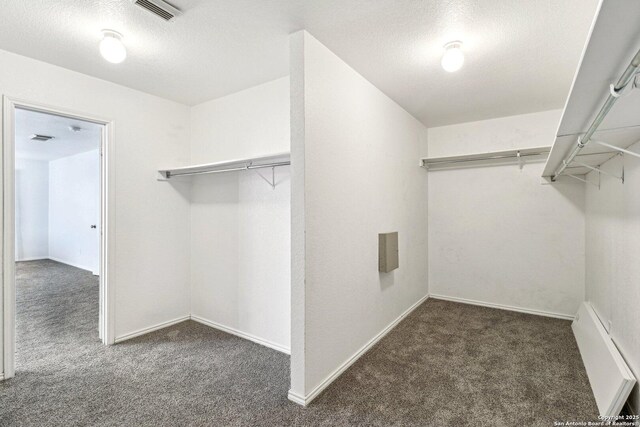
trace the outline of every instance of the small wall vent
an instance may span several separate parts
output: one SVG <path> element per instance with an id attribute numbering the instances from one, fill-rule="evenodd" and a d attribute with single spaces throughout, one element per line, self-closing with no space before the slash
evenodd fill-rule
<path id="1" fill-rule="evenodd" d="M 30 139 L 34 141 L 48 141 L 55 138 L 52 136 L 38 134 L 34 134 L 30 136 Z"/>
<path id="2" fill-rule="evenodd" d="M 132 0 L 135 4 L 143 8 L 166 21 L 170 21 L 175 17 L 180 15 L 181 11 L 168 3 L 162 0 Z"/>

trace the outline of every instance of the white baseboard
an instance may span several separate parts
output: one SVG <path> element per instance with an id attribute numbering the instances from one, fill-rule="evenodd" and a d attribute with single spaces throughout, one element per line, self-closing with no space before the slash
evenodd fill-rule
<path id="1" fill-rule="evenodd" d="M 125 334 L 115 338 L 115 343 L 119 343 L 136 337 L 168 327 L 184 321 L 189 320 L 191 316 L 187 315 L 171 320 L 149 327 L 145 328 Z"/>
<path id="2" fill-rule="evenodd" d="M 120 336 L 115 339 L 115 343 L 118 343 L 168 327 L 187 320 L 192 320 L 205 325 L 259 344 L 281 352 L 286 354 L 290 354 L 290 349 L 278 344 L 255 336 L 221 324 L 217 323 L 196 315 L 186 315 L 181 317 L 152 326 L 128 333 Z"/>
<path id="3" fill-rule="evenodd" d="M 99 272 L 87 267 L 83 266 L 61 259 L 54 257 L 44 256 L 46 257 L 33 257 L 18 259 L 14 260 L 17 262 L 25 262 L 43 260 L 51 260 L 57 262 L 91 272 L 94 276 L 99 276 Z"/>
<path id="4" fill-rule="evenodd" d="M 91 272 L 93 275 L 93 269 L 85 266 L 80 265 L 76 263 L 71 262 L 58 258 L 49 256 L 48 259 L 64 264 L 74 267 Z"/>
<path id="5" fill-rule="evenodd" d="M 286 354 L 290 354 L 290 349 L 281 345 L 235 329 L 192 314 L 191 319 L 197 322 L 233 335 L 243 338 Z"/>
<path id="6" fill-rule="evenodd" d="M 49 258 L 45 256 L 43 257 L 30 257 L 18 259 L 15 260 L 15 262 L 24 262 L 41 260 L 45 260 L 49 259 Z"/>
<path id="7" fill-rule="evenodd" d="M 434 294 L 430 294 L 429 297 L 435 299 L 467 304 L 499 309 L 518 312 L 542 316 L 562 319 L 567 320 L 574 320 L 574 315 L 550 312 L 541 310 L 531 309 L 507 305 L 486 302 L 463 298 Z"/>
<path id="8" fill-rule="evenodd" d="M 363 355 L 368 351 L 414 310 L 429 298 L 429 294 L 420 299 L 387 326 L 341 365 L 328 376 L 308 394 L 306 396 L 302 396 L 290 390 L 287 397 L 292 401 L 303 406 L 307 406 L 312 401 L 334 381 Z"/>
<path id="9" fill-rule="evenodd" d="M 4 380 L 4 373 L 0 373 L 0 381 Z"/>

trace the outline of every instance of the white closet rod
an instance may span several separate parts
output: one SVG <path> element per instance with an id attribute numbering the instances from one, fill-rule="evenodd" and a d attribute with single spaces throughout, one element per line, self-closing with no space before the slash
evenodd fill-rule
<path id="1" fill-rule="evenodd" d="M 561 165 L 550 180 L 555 181 L 573 161 L 577 155 L 589 142 L 591 138 L 605 118 L 621 94 L 621 92 L 634 78 L 640 63 L 640 49 L 634 57 L 616 84 L 610 86 L 610 92 L 605 102 L 596 116 L 585 134 L 581 137 L 579 137 L 576 145 L 569 155 L 563 160 Z"/>
<path id="2" fill-rule="evenodd" d="M 274 168 L 279 166 L 283 166 L 290 165 L 290 161 L 283 161 L 281 162 L 254 165 L 250 164 L 240 167 L 229 168 L 223 169 L 216 169 L 200 171 L 186 172 L 176 172 L 166 171 L 166 177 L 167 179 L 171 177 L 178 176 L 196 175 L 227 172 L 237 171 L 258 169 L 265 168 Z"/>
<path id="3" fill-rule="evenodd" d="M 426 166 L 434 166 L 448 164 L 466 163 L 471 162 L 491 160 L 513 159 L 524 158 L 534 156 L 539 156 L 543 155 L 548 154 L 549 150 L 538 151 L 540 152 L 521 153 L 517 152 L 512 154 L 497 155 L 493 154 L 481 155 L 474 156 L 473 158 L 465 158 L 446 160 L 439 160 L 429 161 L 427 158 L 425 161 Z"/>

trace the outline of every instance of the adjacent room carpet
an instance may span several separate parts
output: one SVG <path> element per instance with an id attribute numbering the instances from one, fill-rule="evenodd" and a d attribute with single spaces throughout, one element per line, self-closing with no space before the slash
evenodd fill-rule
<path id="1" fill-rule="evenodd" d="M 289 357 L 276 351 L 190 321 L 106 348 L 98 341 L 98 279 L 90 273 L 51 261 L 20 262 L 17 267 L 17 377 L 0 383 L 0 426 L 272 426 L 552 426 L 554 421 L 596 419 L 597 410 L 568 321 L 435 300 L 426 301 L 305 409 L 287 400 L 289 381 Z"/>

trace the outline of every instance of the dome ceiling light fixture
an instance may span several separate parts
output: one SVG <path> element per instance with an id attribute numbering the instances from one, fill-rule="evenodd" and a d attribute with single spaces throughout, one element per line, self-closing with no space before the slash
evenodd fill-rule
<path id="1" fill-rule="evenodd" d="M 102 31 L 103 38 L 100 43 L 99 48 L 101 54 L 106 61 L 116 64 L 123 62 L 127 55 L 126 48 L 122 41 L 122 34 L 113 30 L 106 29 Z"/>
<path id="2" fill-rule="evenodd" d="M 454 72 L 459 70 L 463 66 L 464 62 L 464 54 L 462 50 L 462 41 L 453 41 L 444 45 L 445 52 L 444 53 L 441 62 L 443 69 L 448 72 Z"/>

